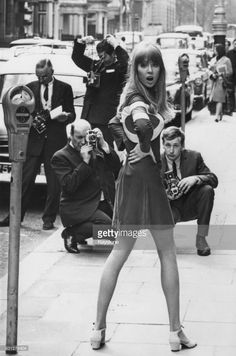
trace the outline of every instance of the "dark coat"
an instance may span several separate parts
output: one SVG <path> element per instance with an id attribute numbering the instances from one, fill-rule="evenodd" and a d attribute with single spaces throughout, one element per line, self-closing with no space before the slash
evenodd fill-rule
<path id="1" fill-rule="evenodd" d="M 49 120 L 46 131 L 40 134 L 32 127 L 31 128 L 28 141 L 27 151 L 27 155 L 34 156 L 39 156 L 44 148 L 50 157 L 58 150 L 66 144 L 67 140 L 66 125 L 74 121 L 75 119 L 75 112 L 73 104 L 73 94 L 72 89 L 70 85 L 64 82 L 58 80 L 54 78 L 53 86 L 52 105 L 52 109 L 62 105 L 62 111 L 69 112 L 73 115 L 70 119 L 62 123 L 56 120 Z M 33 91 L 35 98 L 35 108 L 34 112 L 37 113 L 43 109 L 42 104 L 40 98 L 40 85 L 39 81 L 35 81 L 26 85 Z"/>
<path id="2" fill-rule="evenodd" d="M 210 185 L 212 188 L 216 188 L 218 184 L 218 180 L 215 174 L 211 172 L 209 168 L 206 165 L 200 153 L 196 151 L 191 150 L 183 149 L 181 153 L 180 162 L 180 169 L 182 178 L 193 176 L 197 175 L 201 180 L 201 183 L 204 184 Z M 164 180 L 164 174 L 168 169 L 167 161 L 164 153 L 163 152 L 161 156 L 162 164 L 162 176 Z"/>
<path id="3" fill-rule="evenodd" d="M 85 45 L 75 41 L 72 55 L 72 59 L 78 67 L 87 72 L 99 70 L 100 75 L 100 87 L 96 88 L 91 86 L 87 86 L 81 118 L 86 120 L 93 124 L 106 125 L 111 118 L 115 116 L 117 107 L 119 103 L 119 99 L 125 82 L 129 58 L 127 52 L 122 47 L 118 46 L 116 47 L 115 51 L 117 59 L 114 63 L 107 67 L 102 67 L 98 69 L 100 65 L 100 60 L 94 60 L 84 55 Z"/>
<path id="4" fill-rule="evenodd" d="M 63 148 L 55 153 L 51 161 L 51 165 L 57 176 L 60 182 L 62 190 L 60 205 L 60 214 L 62 222 L 64 226 L 69 226 L 81 223 L 88 220 L 91 217 L 98 207 L 102 190 L 105 199 L 112 209 L 113 207 L 115 192 L 115 178 L 118 174 L 120 167 L 120 162 L 119 158 L 113 149 L 110 148 L 110 154 L 103 152 L 103 156 L 97 156 L 96 160 L 91 159 L 89 164 L 86 164 L 82 159 L 79 152 L 74 149 L 69 143 Z"/>
<path id="5" fill-rule="evenodd" d="M 236 84 L 236 49 L 232 49 L 228 51 L 227 56 L 231 61 L 232 66 L 233 70 L 233 81 L 235 86 Z"/>

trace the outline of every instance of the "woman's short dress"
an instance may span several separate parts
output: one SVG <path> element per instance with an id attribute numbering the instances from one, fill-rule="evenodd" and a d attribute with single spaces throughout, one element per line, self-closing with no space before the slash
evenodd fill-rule
<path id="1" fill-rule="evenodd" d="M 151 142 L 151 147 L 154 157 L 148 156 L 135 163 L 129 163 L 127 159 L 125 165 L 122 167 L 117 180 L 116 195 L 114 207 L 113 222 L 113 227 L 117 229 L 127 226 L 132 226 L 136 229 L 168 229 L 174 225 L 173 219 L 170 206 L 162 180 L 160 171 L 161 167 L 160 158 L 160 135 L 164 125 L 164 120 L 159 114 L 151 116 L 156 126 L 153 132 L 153 136 Z M 133 104 L 124 109 L 122 113 L 122 119 L 123 125 L 128 141 L 128 146 L 132 149 L 138 141 L 137 137 L 135 143 L 130 140 L 135 141 L 134 134 L 127 131 L 128 121 L 132 120 L 132 110 L 134 106 Z M 146 108 L 149 116 L 147 105 L 139 101 L 135 103 L 136 113 L 138 106 Z M 142 111 L 140 111 L 140 117 L 142 117 Z"/>

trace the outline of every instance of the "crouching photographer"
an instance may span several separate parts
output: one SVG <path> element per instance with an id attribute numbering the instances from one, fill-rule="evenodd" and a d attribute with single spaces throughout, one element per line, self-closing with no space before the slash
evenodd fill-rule
<path id="1" fill-rule="evenodd" d="M 81 118 L 90 122 L 92 128 L 98 127 L 101 130 L 106 141 L 111 145 L 113 145 L 113 138 L 109 130 L 108 125 L 109 120 L 115 116 L 117 107 L 119 103 L 119 98 L 125 82 L 129 57 L 125 49 L 121 47 L 116 39 L 112 35 L 108 35 L 107 37 L 97 44 L 96 48 L 99 59 L 93 59 L 85 55 L 84 53 L 88 44 L 87 37 L 74 40 L 74 46 L 72 55 L 72 59 L 77 66 L 87 72 L 86 84 L 87 86 Z"/>
<path id="2" fill-rule="evenodd" d="M 62 233 L 66 250 L 71 253 L 79 253 L 78 244 L 86 244 L 86 239 L 93 236 L 93 224 L 111 226 L 111 219 L 113 211 L 113 207 L 115 191 L 115 178 L 117 177 L 120 167 L 120 159 L 110 145 L 106 142 L 100 129 L 98 127 L 91 131 L 91 126 L 87 120 L 80 119 L 71 126 L 69 141 L 65 147 L 55 153 L 51 161 L 52 167 L 60 183 L 62 190 L 60 205 L 60 215 L 62 223 L 65 228 Z"/>

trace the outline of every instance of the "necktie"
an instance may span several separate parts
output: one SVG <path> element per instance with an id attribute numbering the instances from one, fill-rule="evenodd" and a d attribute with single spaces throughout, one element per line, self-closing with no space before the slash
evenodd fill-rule
<path id="1" fill-rule="evenodd" d="M 177 170 L 175 161 L 173 161 L 172 166 L 174 177 L 177 177 Z"/>
<path id="2" fill-rule="evenodd" d="M 46 102 L 48 101 L 48 83 L 47 85 L 46 83 L 44 92 L 43 96 Z"/>

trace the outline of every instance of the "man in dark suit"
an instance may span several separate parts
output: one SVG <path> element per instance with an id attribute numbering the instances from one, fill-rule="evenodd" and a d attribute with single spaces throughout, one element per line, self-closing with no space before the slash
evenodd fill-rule
<path id="1" fill-rule="evenodd" d="M 75 41 L 72 55 L 72 59 L 76 65 L 88 73 L 89 75 L 81 118 L 89 121 L 92 127 L 99 128 L 102 132 L 105 139 L 109 145 L 113 145 L 113 138 L 109 130 L 108 125 L 109 120 L 113 118 L 116 114 L 117 107 L 119 103 L 119 98 L 125 83 L 129 57 L 125 49 L 121 47 L 116 39 L 109 34 L 105 39 L 98 43 L 96 47 L 99 58 L 99 60 L 93 60 L 84 54 L 86 47 L 86 37 Z"/>
<path id="2" fill-rule="evenodd" d="M 62 233 L 66 250 L 71 253 L 78 253 L 79 251 L 77 244 L 81 244 L 88 238 L 93 236 L 93 226 L 94 224 L 111 226 L 111 220 L 115 191 L 115 179 L 118 174 L 121 165 L 119 158 L 113 149 L 106 142 L 100 129 L 95 128 L 91 134 L 97 138 L 94 140 L 90 140 L 89 131 L 91 127 L 87 120 L 80 119 L 71 126 L 71 131 L 69 141 L 65 147 L 55 153 L 51 161 L 52 167 L 56 174 L 61 185 L 62 191 L 60 203 L 60 214 L 63 226 L 66 227 Z"/>
<path id="3" fill-rule="evenodd" d="M 163 131 L 162 136 L 162 140 L 164 152 L 161 157 L 162 161 L 162 173 L 175 222 L 186 221 L 197 219 L 198 229 L 196 239 L 196 246 L 198 255 L 203 256 L 208 256 L 211 252 L 206 239 L 209 229 L 209 225 L 214 199 L 214 189 L 218 184 L 218 180 L 215 174 L 211 172 L 204 162 L 200 153 L 196 151 L 184 149 L 184 145 L 185 135 L 181 129 L 173 126 L 170 126 Z"/>
<path id="4" fill-rule="evenodd" d="M 75 113 L 73 103 L 73 94 L 71 86 L 64 82 L 57 80 L 53 75 L 53 68 L 50 59 L 42 59 L 36 65 L 36 75 L 39 81 L 34 81 L 26 85 L 32 90 L 35 97 L 35 110 L 33 114 L 33 124 L 30 130 L 27 148 L 27 156 L 23 166 L 22 189 L 21 220 L 23 221 L 24 216 L 28 206 L 31 196 L 31 192 L 38 172 L 40 168 L 41 163 L 43 163 L 47 182 L 47 195 L 46 202 L 42 218 L 43 220 L 43 229 L 48 230 L 54 228 L 54 222 L 58 213 L 60 194 L 60 185 L 55 174 L 50 165 L 50 161 L 54 153 L 65 145 L 67 141 L 66 125 L 75 120 Z M 9 215 L 5 219 L 0 222 L 0 226 L 9 226 Z"/>

